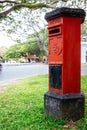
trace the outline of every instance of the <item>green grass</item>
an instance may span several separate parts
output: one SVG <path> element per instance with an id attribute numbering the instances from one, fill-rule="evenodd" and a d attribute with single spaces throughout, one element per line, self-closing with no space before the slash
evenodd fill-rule
<path id="1" fill-rule="evenodd" d="M 77 122 L 76 125 L 78 129 L 79 130 L 87 130 L 87 76 L 82 76 L 81 81 L 81 88 L 85 95 L 85 114 L 84 118 Z"/>
<path id="2" fill-rule="evenodd" d="M 21 80 L 23 81 L 19 84 L 17 84 L 9 85 L 8 89 L 4 93 L 0 93 L 0 130 L 62 130 L 64 125 L 66 121 L 64 120 L 57 120 L 50 117 L 45 117 L 44 114 L 44 95 L 48 90 L 48 79 L 47 75 L 43 75 L 45 76 L 39 76 L 31 77 Z M 86 117 L 87 111 L 87 103 L 86 101 L 85 106 L 86 112 L 85 117 L 78 122 L 76 122 L 76 124 L 77 130 L 86 130 L 87 128 L 87 115 Z M 82 80 L 82 90 L 86 92 L 87 92 L 87 77 L 83 75 Z M 87 99 L 87 96 L 86 97 Z"/>

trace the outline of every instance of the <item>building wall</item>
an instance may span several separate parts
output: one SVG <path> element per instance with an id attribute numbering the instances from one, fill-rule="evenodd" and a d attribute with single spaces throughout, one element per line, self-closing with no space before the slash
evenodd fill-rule
<path id="1" fill-rule="evenodd" d="M 82 43 L 81 46 L 81 63 L 87 63 L 86 59 L 87 53 L 87 44 L 86 43 Z"/>

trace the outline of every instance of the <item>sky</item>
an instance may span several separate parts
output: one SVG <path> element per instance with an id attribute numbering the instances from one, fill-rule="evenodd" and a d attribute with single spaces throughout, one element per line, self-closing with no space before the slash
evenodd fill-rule
<path id="1" fill-rule="evenodd" d="M 8 48 L 13 45 L 16 43 L 10 39 L 12 38 L 6 36 L 0 32 L 0 47 L 4 46 Z"/>

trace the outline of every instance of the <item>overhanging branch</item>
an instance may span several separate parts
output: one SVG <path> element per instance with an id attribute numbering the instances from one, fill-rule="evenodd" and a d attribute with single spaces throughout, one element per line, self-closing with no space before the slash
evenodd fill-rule
<path id="1" fill-rule="evenodd" d="M 27 8 L 32 9 L 45 8 L 43 7 L 50 8 L 55 8 L 51 6 L 43 3 L 32 4 L 30 3 L 20 3 L 22 4 L 17 4 L 13 7 L 16 9 L 25 8 L 23 7 Z"/>
<path id="2" fill-rule="evenodd" d="M 14 1 L 6 0 L 2 0 L 4 1 L 0 1 L 1 4 L 6 3 L 11 3 L 18 4 L 18 2 Z"/>
<path id="3" fill-rule="evenodd" d="M 23 8 L 24 8 L 35 9 L 33 10 L 40 8 L 45 8 L 43 7 L 48 8 L 55 8 L 53 7 L 43 3 L 32 4 L 30 3 L 22 3 L 20 4 L 16 4 L 12 7 L 9 9 L 5 11 L 0 13 L 0 19 L 7 16 L 7 15 L 13 11 Z"/>
<path id="4" fill-rule="evenodd" d="M 9 9 L 8 10 L 1 13 L 0 14 L 0 19 L 5 17 L 11 12 L 14 10 L 14 7 L 13 7 Z"/>

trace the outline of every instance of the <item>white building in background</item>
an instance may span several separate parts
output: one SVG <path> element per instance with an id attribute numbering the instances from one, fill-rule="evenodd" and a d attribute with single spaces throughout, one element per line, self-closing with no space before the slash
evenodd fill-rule
<path id="1" fill-rule="evenodd" d="M 81 45 L 81 63 L 87 63 L 87 42 L 82 42 Z"/>

